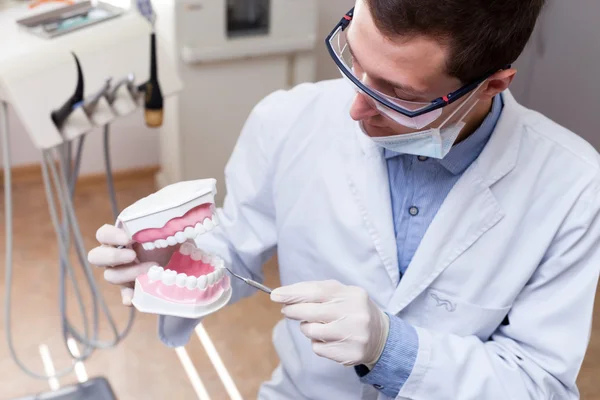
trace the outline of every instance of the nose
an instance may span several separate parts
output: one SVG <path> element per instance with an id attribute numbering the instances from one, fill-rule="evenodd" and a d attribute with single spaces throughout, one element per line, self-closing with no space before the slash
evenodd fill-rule
<path id="1" fill-rule="evenodd" d="M 359 121 L 373 117 L 379 115 L 378 110 L 371 105 L 362 93 L 357 93 L 350 110 L 350 115 L 353 120 Z"/>

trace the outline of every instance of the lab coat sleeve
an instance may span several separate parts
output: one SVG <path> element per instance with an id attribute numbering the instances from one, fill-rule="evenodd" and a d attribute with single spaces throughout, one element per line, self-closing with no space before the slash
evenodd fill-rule
<path id="1" fill-rule="evenodd" d="M 272 135 L 275 131 L 267 121 L 273 112 L 273 106 L 283 94 L 279 91 L 267 97 L 254 108 L 243 129 L 225 170 L 226 186 L 227 192 L 223 207 L 218 209 L 219 226 L 209 234 L 199 236 L 195 241 L 199 249 L 219 255 L 232 270 L 240 275 L 262 282 L 263 278 L 262 265 L 272 257 L 276 243 L 276 232 L 274 210 L 271 193 L 271 170 L 270 166 L 277 141 Z M 200 319 L 188 319 L 166 316 L 160 316 L 159 321 L 159 336 L 162 342 L 171 347 L 178 347 L 187 343 Z M 235 278 L 231 278 L 233 292 L 231 304 L 257 291 Z"/>
<path id="2" fill-rule="evenodd" d="M 390 319 L 390 328 L 388 337 L 383 351 L 379 359 L 370 372 L 366 366 L 362 365 L 355 367 L 357 373 L 363 383 L 373 386 L 386 395 L 393 398 L 397 396 L 401 388 L 409 377 L 415 364 L 418 352 L 418 336 L 415 328 L 398 317 L 392 315 L 388 315 Z"/>
<path id="3" fill-rule="evenodd" d="M 419 346 L 417 361 L 409 378 L 403 386 L 397 398 L 404 399 L 468 400 L 473 399 L 556 400 L 579 399 L 576 381 L 589 343 L 594 302 L 600 267 L 600 195 L 597 184 L 593 189 L 586 191 L 571 210 L 533 276 L 518 296 L 509 313 L 509 324 L 500 326 L 486 343 L 474 336 L 465 337 L 418 328 Z"/>

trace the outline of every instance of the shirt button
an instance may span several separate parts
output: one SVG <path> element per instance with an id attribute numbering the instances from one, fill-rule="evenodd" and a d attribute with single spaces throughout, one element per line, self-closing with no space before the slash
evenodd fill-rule
<path id="1" fill-rule="evenodd" d="M 374 386 L 373 384 L 374 388 L 379 389 L 377 390 L 382 390 L 384 387 L 383 386 L 378 384 L 374 384 Z"/>
<path id="2" fill-rule="evenodd" d="M 409 212 L 411 216 L 414 216 L 418 215 L 419 211 L 420 210 L 416 207 L 414 206 L 409 209 Z"/>
<path id="3" fill-rule="evenodd" d="M 418 156 L 418 160 L 423 162 L 428 160 L 428 157 L 424 156 Z"/>

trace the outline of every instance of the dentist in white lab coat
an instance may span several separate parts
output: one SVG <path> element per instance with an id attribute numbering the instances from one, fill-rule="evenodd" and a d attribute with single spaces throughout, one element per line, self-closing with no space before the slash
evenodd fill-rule
<path id="1" fill-rule="evenodd" d="M 593 307 L 600 265 L 600 160 L 597 152 L 579 137 L 540 114 L 518 105 L 508 89 L 516 71 L 507 65 L 517 58 L 530 34 L 543 0 L 471 2 L 464 0 L 360 0 L 332 33 L 328 47 L 345 79 L 303 85 L 267 96 L 251 113 L 226 169 L 227 195 L 224 207 L 218 211 L 222 225 L 211 234 L 198 237 L 197 246 L 221 255 L 236 272 L 261 281 L 263 264 L 277 251 L 282 285 L 272 293 L 272 300 L 282 304 L 285 317 L 275 328 L 273 340 L 282 363 L 260 390 L 260 400 L 402 399 L 421 400 L 516 399 L 579 399 L 576 381 L 589 342 Z M 102 246 L 90 252 L 90 261 L 106 268 L 105 279 L 126 286 L 158 259 L 157 253 L 113 248 L 128 243 L 124 232 L 107 225 L 97 232 Z M 159 335 L 168 346 L 185 345 L 198 321 L 161 316 Z M 234 280 L 234 302 L 255 290 Z M 128 303 L 131 289 L 123 288 L 124 301 Z"/>

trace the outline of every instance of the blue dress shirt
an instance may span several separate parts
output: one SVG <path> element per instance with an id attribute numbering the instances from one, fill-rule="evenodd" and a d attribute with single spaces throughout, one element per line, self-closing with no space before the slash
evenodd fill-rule
<path id="1" fill-rule="evenodd" d="M 399 265 L 401 276 L 405 273 L 425 233 L 448 194 L 466 169 L 477 159 L 489 140 L 501 115 L 503 107 L 502 95 L 497 95 L 494 99 L 490 113 L 476 131 L 466 139 L 455 145 L 444 159 L 432 159 L 403 154 L 385 150 L 388 170 Z M 388 396 L 395 398 L 410 375 L 418 354 L 418 337 L 414 328 L 397 317 L 390 314 L 390 330 L 386 346 L 377 364 L 369 371 L 363 366 L 356 369 L 363 383 L 370 384 Z"/>

